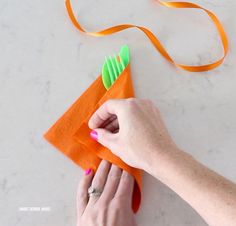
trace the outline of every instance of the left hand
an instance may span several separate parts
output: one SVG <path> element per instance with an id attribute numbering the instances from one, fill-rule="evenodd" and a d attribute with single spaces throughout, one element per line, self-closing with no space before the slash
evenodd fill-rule
<path id="1" fill-rule="evenodd" d="M 91 171 L 87 176 L 86 174 L 80 183 L 77 196 L 77 205 L 78 221 L 77 226 L 135 226 L 134 215 L 131 206 L 133 189 L 134 181 L 133 177 L 126 172 L 116 166 L 111 164 L 104 160 L 100 164 L 95 175 Z M 101 196 L 94 196 L 88 197 L 88 190 L 91 185 L 94 188 L 102 191 Z"/>

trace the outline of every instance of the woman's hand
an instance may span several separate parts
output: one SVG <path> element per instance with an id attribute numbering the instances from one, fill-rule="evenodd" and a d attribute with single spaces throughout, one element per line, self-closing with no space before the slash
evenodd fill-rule
<path id="1" fill-rule="evenodd" d="M 89 127 L 93 130 L 91 136 L 103 145 L 107 147 L 129 165 L 149 171 L 149 167 L 153 160 L 160 159 L 161 155 L 168 155 L 169 153 L 176 152 L 177 148 L 176 146 L 170 137 L 163 122 L 159 111 L 149 100 L 145 100 L 130 98 L 131 99 L 110 100 L 103 104 L 91 117 L 89 123 Z M 156 162 L 152 164 L 158 164 Z"/>
<path id="2" fill-rule="evenodd" d="M 236 185 L 232 182 L 217 174 L 200 163 L 195 160 L 192 156 L 178 149 L 170 137 L 164 125 L 159 112 L 150 101 L 134 99 L 127 99 L 125 100 L 111 100 L 102 105 L 93 115 L 89 122 L 90 128 L 94 130 L 91 134 L 93 138 L 97 138 L 98 142 L 107 147 L 127 163 L 133 166 L 143 169 L 151 174 L 173 190 L 196 210 L 206 221 L 209 225 L 220 226 L 235 226 L 236 218 Z"/>
<path id="3" fill-rule="evenodd" d="M 115 165 L 112 165 L 106 161 L 103 160 L 100 164 L 98 169 L 95 175 L 93 177 L 93 173 L 91 170 L 87 171 L 79 186 L 77 198 L 77 203 L 78 221 L 77 226 L 135 226 L 134 215 L 131 206 L 132 197 L 134 180 L 127 172 L 123 171 Z M 102 192 L 100 196 L 94 196 L 88 197 L 88 190 L 91 185 L 93 188 Z"/>

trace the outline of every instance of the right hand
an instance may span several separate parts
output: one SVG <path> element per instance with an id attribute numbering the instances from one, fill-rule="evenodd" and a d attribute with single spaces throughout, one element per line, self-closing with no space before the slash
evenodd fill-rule
<path id="1" fill-rule="evenodd" d="M 134 167 L 149 171 L 149 167 L 152 162 L 164 155 L 168 154 L 177 150 L 176 146 L 169 135 L 160 114 L 159 110 L 153 105 L 151 101 L 132 98 L 128 99 L 110 100 L 106 102 L 93 114 L 89 121 L 89 126 L 92 130 L 92 137 L 96 139 L 100 143 L 111 150 L 116 155 L 128 164 Z"/>

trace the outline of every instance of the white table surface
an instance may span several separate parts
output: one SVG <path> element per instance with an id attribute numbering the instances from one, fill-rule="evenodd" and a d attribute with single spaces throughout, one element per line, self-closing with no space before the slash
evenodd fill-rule
<path id="1" fill-rule="evenodd" d="M 117 52 L 122 44 L 130 45 L 132 57 L 131 63 L 134 84 L 137 96 L 143 98 L 149 98 L 160 108 L 169 130 L 177 144 L 205 164 L 228 178 L 236 181 L 236 38 L 236 2 L 232 0 L 199 0 L 194 2 L 206 7 L 216 13 L 222 22 L 229 37 L 230 51 L 223 65 L 213 71 L 201 73 L 190 73 L 175 68 L 165 61 L 155 50 L 142 33 L 134 29 L 122 32 L 112 36 L 100 38 L 89 37 L 77 31 L 72 25 L 66 13 L 63 0 L 44 1 L 40 0 L 0 0 L 0 7 L 0 207 L 0 226 L 70 226 L 76 224 L 75 196 L 77 184 L 83 173 L 77 166 L 46 142 L 42 135 L 82 93 L 99 74 L 105 56 Z M 134 1 L 78 0 L 72 2 L 83 25 L 90 30 L 97 30 L 120 23 L 133 23 L 149 27 L 159 38 L 177 62 L 189 64 L 200 64 L 207 63 L 221 56 L 222 50 L 215 28 L 205 13 L 197 10 L 168 9 L 154 1 L 146 0 Z M 202 226 L 206 225 L 194 210 L 173 192 L 160 182 L 145 174 L 143 185 L 143 200 L 141 208 L 137 215 L 138 226 Z M 49 207 L 51 211 L 19 211 L 24 207 Z"/>

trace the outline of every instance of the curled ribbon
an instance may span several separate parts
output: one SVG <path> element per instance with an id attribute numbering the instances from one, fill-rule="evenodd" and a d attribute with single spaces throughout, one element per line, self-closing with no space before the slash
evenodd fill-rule
<path id="1" fill-rule="evenodd" d="M 142 31 L 149 39 L 158 52 L 159 51 L 164 58 L 172 64 L 184 70 L 192 72 L 199 72 L 211 70 L 221 65 L 228 52 L 228 41 L 227 36 L 222 25 L 218 19 L 213 13 L 206 9 L 196 4 L 188 2 L 165 2 L 157 0 L 161 5 L 171 8 L 196 8 L 205 11 L 212 20 L 216 27 L 222 43 L 224 53 L 222 57 L 218 60 L 212 63 L 203 65 L 194 66 L 179 64 L 174 61 L 165 49 L 159 40 L 151 31 L 144 27 L 130 24 L 123 24 L 111 27 L 98 32 L 88 32 L 81 27 L 74 15 L 71 5 L 70 0 L 65 1 L 67 11 L 72 22 L 76 28 L 82 32 L 92 36 L 96 36 L 96 37 L 109 35 L 129 28 L 136 28 Z"/>

